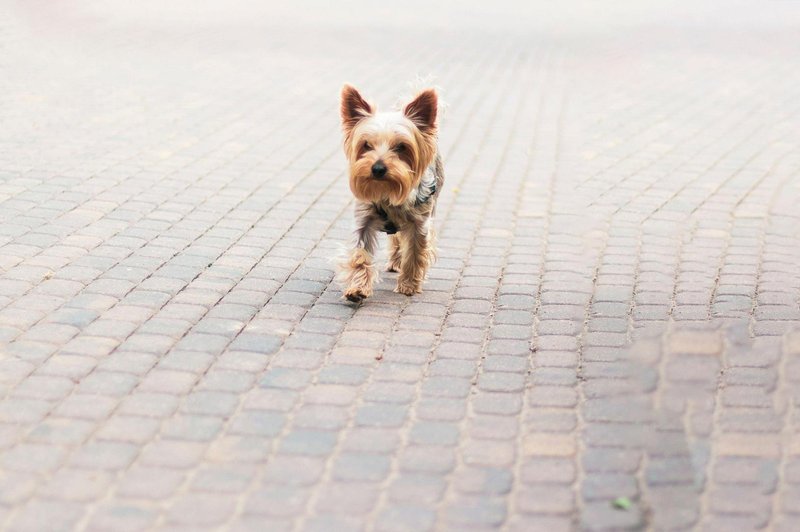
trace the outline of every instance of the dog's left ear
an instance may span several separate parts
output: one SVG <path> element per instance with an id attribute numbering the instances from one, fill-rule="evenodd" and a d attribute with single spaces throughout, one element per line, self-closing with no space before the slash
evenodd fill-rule
<path id="1" fill-rule="evenodd" d="M 438 96 L 435 90 L 431 88 L 421 92 L 404 108 L 404 115 L 412 121 L 419 129 L 425 133 L 430 133 L 435 132 L 438 106 Z"/>

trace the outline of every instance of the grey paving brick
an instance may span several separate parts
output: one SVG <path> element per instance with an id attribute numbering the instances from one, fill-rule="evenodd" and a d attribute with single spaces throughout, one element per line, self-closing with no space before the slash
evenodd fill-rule
<path id="1" fill-rule="evenodd" d="M 355 427 L 348 433 L 343 442 L 343 448 L 348 450 L 374 452 L 392 452 L 400 446 L 400 438 L 397 430 L 392 428 Z"/>
<path id="2" fill-rule="evenodd" d="M 161 439 L 153 442 L 142 450 L 137 462 L 146 467 L 178 469 L 194 468 L 200 461 L 206 445 L 200 442 L 169 440 Z"/>
<path id="3" fill-rule="evenodd" d="M 250 351 L 265 354 L 276 353 L 282 342 L 279 336 L 267 334 L 259 334 L 244 332 L 236 337 L 231 344 L 231 349 L 246 351 Z"/>
<path id="4" fill-rule="evenodd" d="M 138 392 L 125 397 L 118 408 L 121 413 L 146 417 L 166 417 L 172 414 L 176 409 L 178 405 L 178 400 L 176 396 L 163 393 Z"/>
<path id="5" fill-rule="evenodd" d="M 506 508 L 502 505 L 498 499 L 464 495 L 455 500 L 448 510 L 446 517 L 447 521 L 456 527 L 468 524 L 474 526 L 495 527 L 502 523 L 506 517 Z"/>
<path id="6" fill-rule="evenodd" d="M 452 448 L 437 446 L 410 446 L 403 450 L 399 462 L 399 466 L 400 470 L 405 472 L 428 473 L 436 473 L 440 474 L 447 473 L 453 470 L 455 463 L 455 457 Z"/>
<path id="7" fill-rule="evenodd" d="M 308 455 L 317 456 L 327 456 L 333 450 L 337 443 L 336 434 L 330 431 L 309 429 L 297 429 L 290 432 L 281 440 L 280 449 L 283 453 L 290 454 Z"/>
<path id="8" fill-rule="evenodd" d="M 379 403 L 366 403 L 358 409 L 355 418 L 355 422 L 358 426 L 369 427 L 398 427 L 402 425 L 406 418 L 408 410 L 408 406 L 402 405 Z"/>
<path id="9" fill-rule="evenodd" d="M 501 495 L 507 493 L 511 490 L 513 482 L 513 476 L 506 468 L 480 467 L 469 467 L 461 471 L 457 472 L 455 476 L 455 483 L 458 490 L 463 493 L 470 494 Z"/>
<path id="10" fill-rule="evenodd" d="M 113 375 L 118 373 L 123 374 L 131 374 L 135 376 L 139 376 L 143 375 L 149 371 L 157 361 L 157 356 L 149 353 L 136 353 L 119 351 L 111 354 L 100 362 L 97 367 L 100 376 L 99 380 L 102 381 L 105 374 L 109 373 Z M 95 390 L 89 389 L 94 393 L 100 393 Z M 131 379 L 130 382 L 135 382 L 135 379 Z"/>
<path id="11" fill-rule="evenodd" d="M 40 530 L 51 526 L 54 521 L 65 529 L 74 528 L 85 512 L 84 505 L 78 502 L 45 500 L 36 500 L 25 506 L 21 512 L 14 516 L 9 525 L 9 530 Z"/>
<path id="12" fill-rule="evenodd" d="M 295 413 L 294 421 L 297 426 L 333 430 L 340 430 L 347 424 L 348 416 L 348 411 L 345 407 L 318 404 L 302 405 Z"/>
<path id="13" fill-rule="evenodd" d="M 204 527 L 223 524 L 236 510 L 236 499 L 232 496 L 223 494 L 187 493 L 177 497 L 167 516 L 168 522 L 195 527 Z"/>
<path id="14" fill-rule="evenodd" d="M 250 494 L 245 504 L 244 513 L 248 514 L 278 516 L 290 516 L 296 514 L 306 503 L 310 495 L 308 488 L 302 487 L 292 487 L 266 486 Z"/>
<path id="15" fill-rule="evenodd" d="M 389 474 L 390 458 L 383 454 L 371 454 L 370 453 L 343 453 L 336 458 L 333 467 L 332 475 L 334 479 L 344 481 L 364 481 L 379 482 Z"/>
<path id="16" fill-rule="evenodd" d="M 188 393 L 194 385 L 197 378 L 194 373 L 183 371 L 178 371 L 155 368 L 146 375 L 137 388 L 139 391 L 151 393 L 176 395 Z"/>
<path id="17" fill-rule="evenodd" d="M 305 370 L 285 368 L 276 368 L 268 371 L 265 376 L 260 379 L 258 383 L 260 387 L 265 388 L 300 389 L 304 387 L 311 379 L 311 375 L 309 371 Z"/>
<path id="18" fill-rule="evenodd" d="M 86 444 L 78 451 L 72 455 L 69 461 L 70 465 L 76 468 L 83 469 L 118 471 L 126 468 L 132 463 L 138 452 L 138 447 L 132 444 L 123 442 L 97 441 Z"/>
<path id="19" fill-rule="evenodd" d="M 323 496 L 317 504 L 317 509 L 322 513 L 339 515 L 348 517 L 365 513 L 370 509 L 374 507 L 377 496 L 376 484 L 365 482 L 333 482 L 322 487 L 321 492 Z"/>
<path id="20" fill-rule="evenodd" d="M 273 484 L 279 486 L 283 485 L 296 486 L 311 486 L 318 482 L 322 476 L 325 466 L 325 458 L 312 456 L 279 454 L 272 458 L 267 465 L 264 472 L 264 483 Z"/>
<path id="21" fill-rule="evenodd" d="M 85 420 L 75 419 L 68 417 L 55 417 L 51 415 L 35 426 L 28 434 L 26 439 L 31 442 L 37 443 L 71 445 L 79 445 L 88 439 L 96 427 L 92 422 Z"/>
<path id="22" fill-rule="evenodd" d="M 223 392 L 198 390 L 187 396 L 185 402 L 180 406 L 181 410 L 191 414 L 209 415 L 223 417 L 230 415 L 236 408 L 239 402 L 239 398 L 237 394 Z"/>
<path id="23" fill-rule="evenodd" d="M 107 492 L 113 477 L 107 473 L 94 471 L 71 469 L 65 469 L 58 472 L 43 486 L 42 491 L 49 498 L 80 502 L 87 502 L 97 499 Z"/>
<path id="24" fill-rule="evenodd" d="M 204 373 L 211 365 L 214 360 L 213 356 L 205 353 L 190 351 L 173 351 L 157 360 L 159 369 L 165 369 L 186 372 L 191 372 L 197 374 Z"/>
<path id="25" fill-rule="evenodd" d="M 422 506 L 408 505 L 393 505 L 383 510 L 381 514 L 377 517 L 376 529 L 386 531 L 415 530 L 432 530 L 435 523 L 435 512 Z"/>
<path id="26" fill-rule="evenodd" d="M 271 446 L 272 437 L 268 436 L 248 435 L 240 435 L 236 434 L 218 437 L 208 448 L 206 455 L 207 460 L 226 463 L 231 462 L 251 464 L 263 462 L 268 456 Z M 194 458 L 192 463 L 183 467 L 191 467 L 201 460 Z M 201 455 L 203 446 L 196 451 Z"/>
<path id="27" fill-rule="evenodd" d="M 219 434 L 223 426 L 223 422 L 222 418 L 204 415 L 181 415 L 167 421 L 162 428 L 161 433 L 164 437 L 177 440 L 202 441 L 211 441 Z"/>
<path id="28" fill-rule="evenodd" d="M 471 386 L 471 380 L 467 378 L 451 377 L 444 377 L 432 376 L 425 380 L 422 386 L 421 393 L 427 397 L 448 397 L 461 398 L 466 397 L 470 390 Z"/>
<path id="29" fill-rule="evenodd" d="M 285 422 L 285 416 L 277 412 L 273 412 L 257 410 L 250 410 L 239 413 L 235 418 L 231 420 L 228 430 L 231 434 L 260 436 L 264 436 L 268 437 L 278 435 Z"/>
<path id="30" fill-rule="evenodd" d="M 119 530 L 141 530 L 153 525 L 157 517 L 157 513 L 151 508 L 142 504 L 116 502 L 104 505 L 97 510 L 91 518 L 87 526 L 89 530 L 106 530 L 110 529 Z"/>
<path id="31" fill-rule="evenodd" d="M 36 473 L 45 473 L 53 471 L 67 458 L 66 447 L 48 444 L 28 443 L 21 443 L 4 453 L 1 462 L 5 470 Z"/>
<path id="32" fill-rule="evenodd" d="M 251 373 L 240 371 L 220 369 L 212 368 L 203 376 L 198 384 L 198 389 L 237 393 L 241 393 L 249 389 L 253 385 L 254 377 Z"/>

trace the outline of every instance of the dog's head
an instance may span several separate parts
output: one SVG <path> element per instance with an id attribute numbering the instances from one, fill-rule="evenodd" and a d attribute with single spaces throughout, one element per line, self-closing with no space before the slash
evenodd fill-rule
<path id="1" fill-rule="evenodd" d="M 349 181 L 351 190 L 355 197 L 364 201 L 378 202 L 384 200 L 393 205 L 402 205 L 407 199 L 412 190 L 419 185 L 420 179 L 436 154 L 436 143 L 438 98 L 435 89 L 428 89 L 421 92 L 400 111 L 376 113 L 376 108 L 365 100 L 354 87 L 345 84 L 341 93 L 341 114 L 344 137 L 344 150 L 349 162 Z"/>

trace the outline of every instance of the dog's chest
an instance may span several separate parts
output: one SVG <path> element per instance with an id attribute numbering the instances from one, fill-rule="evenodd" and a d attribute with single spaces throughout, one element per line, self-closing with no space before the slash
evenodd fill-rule
<path id="1" fill-rule="evenodd" d="M 382 223 L 381 231 L 390 234 L 394 234 L 407 228 L 412 225 L 418 225 L 423 222 L 430 216 L 430 209 L 427 205 L 422 209 L 412 207 L 385 205 L 378 204 L 373 206 L 377 215 L 380 219 Z"/>
<path id="2" fill-rule="evenodd" d="M 375 204 L 374 208 L 377 215 L 380 219 L 382 223 L 381 231 L 390 234 L 394 234 L 401 230 L 405 226 L 407 222 L 400 209 L 390 205 Z"/>

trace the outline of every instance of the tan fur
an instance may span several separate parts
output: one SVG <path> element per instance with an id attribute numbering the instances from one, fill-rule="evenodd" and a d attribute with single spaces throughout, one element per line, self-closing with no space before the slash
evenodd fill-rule
<path id="1" fill-rule="evenodd" d="M 438 96 L 432 88 L 422 91 L 400 111 L 380 113 L 351 86 L 347 85 L 342 90 L 341 111 L 345 153 L 348 159 L 350 188 L 356 199 L 356 225 L 354 249 L 341 275 L 344 280 L 344 296 L 351 301 L 359 301 L 371 295 L 376 276 L 373 264 L 378 232 L 389 232 L 389 254 L 386 271 L 399 271 L 396 291 L 408 295 L 420 293 L 427 272 L 435 257 L 432 223 L 436 200 L 444 179 L 437 143 L 437 128 Z M 385 167 L 385 175 L 372 173 L 377 162 Z"/>
<path id="2" fill-rule="evenodd" d="M 388 235 L 388 259 L 385 270 L 388 272 L 399 272 L 401 261 L 401 257 L 399 239 L 396 235 Z"/>
<path id="3" fill-rule="evenodd" d="M 401 261 L 399 274 L 395 291 L 407 295 L 411 295 L 422 292 L 422 285 L 429 267 L 432 263 L 435 255 L 432 248 L 432 232 L 409 231 L 400 233 L 400 249 Z"/>
<path id="4" fill-rule="evenodd" d="M 349 260 L 344 269 L 346 273 L 344 280 L 345 288 L 344 293 L 344 297 L 353 302 L 358 302 L 372 295 L 373 286 L 377 278 L 377 273 L 374 267 L 371 256 L 363 249 L 357 248 L 352 251 Z"/>

